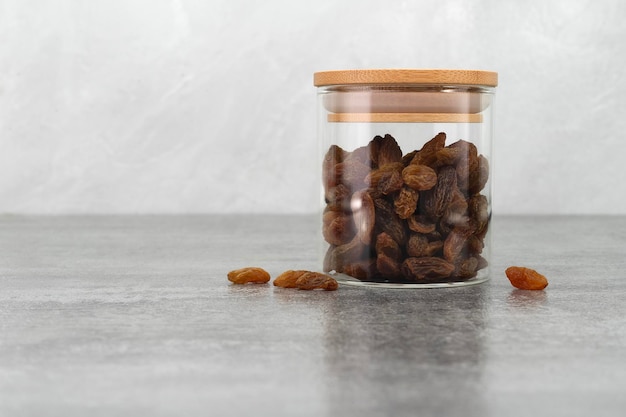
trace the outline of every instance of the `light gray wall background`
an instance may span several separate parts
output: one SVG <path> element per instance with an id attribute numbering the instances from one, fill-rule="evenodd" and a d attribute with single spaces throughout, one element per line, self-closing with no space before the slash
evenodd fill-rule
<path id="1" fill-rule="evenodd" d="M 497 90 L 494 210 L 498 213 L 626 213 L 625 137 L 626 125 L 626 2 L 619 0 L 486 0 L 466 1 L 314 0 L 62 0 L 50 1 L 0 0 L 0 213 L 175 213 L 242 212 L 303 213 L 316 211 L 316 130 L 313 72 L 330 69 L 403 67 L 488 69 L 500 72 L 500 85 Z"/>

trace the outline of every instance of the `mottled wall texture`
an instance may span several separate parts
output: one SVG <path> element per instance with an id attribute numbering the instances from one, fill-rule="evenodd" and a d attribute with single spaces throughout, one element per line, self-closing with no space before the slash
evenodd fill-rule
<path id="1" fill-rule="evenodd" d="M 48 1 L 0 0 L 0 213 L 312 213 L 318 209 L 315 95 L 311 74 L 318 70 L 357 68 L 464 68 L 498 70 L 494 164 L 494 211 L 499 214 L 626 214 L 626 178 L 623 159 L 626 154 L 626 79 L 623 75 L 626 62 L 626 2 L 620 0 L 438 1 L 338 0 L 297 1 L 289 0 L 66 0 Z"/>

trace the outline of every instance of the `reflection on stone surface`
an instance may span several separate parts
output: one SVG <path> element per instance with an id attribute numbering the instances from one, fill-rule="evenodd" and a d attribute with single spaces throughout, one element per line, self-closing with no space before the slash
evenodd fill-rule
<path id="1" fill-rule="evenodd" d="M 515 289 L 510 292 L 507 298 L 507 303 L 511 306 L 517 308 L 536 308 L 544 306 L 548 300 L 548 295 L 546 291 L 536 291 Z"/>
<path id="2" fill-rule="evenodd" d="M 337 406 L 336 413 L 340 413 L 344 407 L 358 407 L 402 410 L 409 405 L 413 408 L 424 400 L 437 412 L 437 407 L 446 405 L 449 414 L 449 399 L 456 398 L 456 403 L 477 410 L 482 410 L 481 381 L 485 353 L 486 305 L 488 286 L 479 286 L 446 290 L 386 290 L 357 289 L 346 291 L 332 303 L 325 325 L 326 364 L 329 381 L 329 403 Z M 447 381 L 446 386 L 432 387 L 436 381 Z"/>

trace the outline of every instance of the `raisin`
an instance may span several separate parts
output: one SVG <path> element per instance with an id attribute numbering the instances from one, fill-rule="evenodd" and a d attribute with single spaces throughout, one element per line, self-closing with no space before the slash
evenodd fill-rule
<path id="1" fill-rule="evenodd" d="M 484 249 L 484 244 L 483 240 L 474 235 L 472 235 L 468 238 L 467 245 L 468 253 L 474 255 L 482 253 L 483 247 Z"/>
<path id="2" fill-rule="evenodd" d="M 478 194 L 469 199 L 468 206 L 468 210 L 472 223 L 473 221 L 476 236 L 482 239 L 486 235 L 489 221 L 489 210 L 487 198 L 483 195 Z"/>
<path id="3" fill-rule="evenodd" d="M 408 153 L 403 156 L 401 161 L 403 165 L 404 166 L 408 166 L 415 157 L 418 152 L 419 151 L 415 150 L 413 151 Z"/>
<path id="4" fill-rule="evenodd" d="M 368 245 L 364 244 L 357 236 L 347 244 L 336 246 L 331 245 L 328 249 L 324 259 L 324 271 L 327 272 L 334 271 L 339 272 L 343 272 L 344 266 L 345 265 L 360 261 L 364 258 L 368 251 Z"/>
<path id="5" fill-rule="evenodd" d="M 375 248 L 377 256 L 376 261 L 376 268 L 380 275 L 386 278 L 398 277 L 400 274 L 400 262 L 402 255 L 400 247 L 388 234 L 383 232 L 377 236 Z"/>
<path id="6" fill-rule="evenodd" d="M 455 186 L 452 192 L 452 196 L 450 202 L 445 211 L 442 220 L 444 222 L 448 225 L 455 227 L 462 227 L 467 229 L 471 228 L 470 219 L 467 213 L 468 207 L 468 203 L 464 196 L 456 186 Z"/>
<path id="7" fill-rule="evenodd" d="M 298 278 L 305 274 L 309 272 L 305 270 L 289 270 L 284 272 L 274 279 L 273 284 L 275 286 L 286 288 L 296 288 L 296 282 Z"/>
<path id="8" fill-rule="evenodd" d="M 377 187 L 379 192 L 384 195 L 388 195 L 394 193 L 398 191 L 402 188 L 404 184 L 402 176 L 400 172 L 394 170 L 383 172 Z"/>
<path id="9" fill-rule="evenodd" d="M 323 216 L 323 236 L 327 242 L 333 245 L 341 245 L 349 242 L 355 236 L 355 231 L 352 216 L 339 211 L 327 210 Z"/>
<path id="10" fill-rule="evenodd" d="M 434 164 L 437 167 L 448 165 L 456 165 L 456 162 L 461 158 L 463 153 L 463 149 L 456 147 L 452 147 L 448 146 L 440 150 L 435 153 L 435 158 L 436 160 Z"/>
<path id="11" fill-rule="evenodd" d="M 480 192 L 485 186 L 488 180 L 489 176 L 489 164 L 487 159 L 481 154 L 478 158 L 477 164 L 472 168 L 469 175 L 468 192 L 471 194 L 476 194 Z"/>
<path id="12" fill-rule="evenodd" d="M 402 151 L 394 138 L 390 135 L 386 134 L 383 139 L 379 141 L 377 160 L 379 166 L 382 166 L 386 164 L 394 163 L 402 161 Z"/>
<path id="13" fill-rule="evenodd" d="M 326 193 L 325 197 L 327 204 L 333 209 L 337 210 L 350 211 L 350 204 L 351 191 L 343 184 L 339 184 L 329 189 Z"/>
<path id="14" fill-rule="evenodd" d="M 419 281 L 438 280 L 449 277 L 455 269 L 454 265 L 440 258 L 434 257 L 408 257 L 402 264 L 402 273 L 408 280 Z"/>
<path id="15" fill-rule="evenodd" d="M 477 258 L 478 262 L 477 270 L 480 270 L 487 267 L 488 265 L 488 263 L 486 259 L 480 255 L 476 255 L 475 257 Z"/>
<path id="16" fill-rule="evenodd" d="M 409 229 L 415 232 L 426 234 L 430 233 L 435 232 L 436 228 L 436 224 L 429 221 L 426 216 L 422 215 L 412 215 L 408 220 L 408 225 Z"/>
<path id="17" fill-rule="evenodd" d="M 448 261 L 453 263 L 457 262 L 457 261 L 466 247 L 469 235 L 467 230 L 463 230 L 459 228 L 454 228 L 448 235 L 444 243 L 443 248 L 444 258 Z"/>
<path id="18" fill-rule="evenodd" d="M 373 149 L 369 146 L 364 146 L 357 148 L 353 151 L 346 154 L 343 160 L 349 162 L 353 162 L 357 161 L 364 165 L 369 167 L 374 166 L 374 162 L 372 153 Z"/>
<path id="19" fill-rule="evenodd" d="M 402 254 L 400 247 L 396 241 L 390 236 L 387 233 L 383 232 L 378 234 L 376 239 L 375 248 L 376 252 L 378 256 L 384 255 L 396 260 L 398 260 L 401 258 Z"/>
<path id="20" fill-rule="evenodd" d="M 401 274 L 401 264 L 396 260 L 390 257 L 383 254 L 377 257 L 376 267 L 380 275 L 385 278 L 398 278 Z"/>
<path id="21" fill-rule="evenodd" d="M 270 276 L 268 272 L 261 268 L 257 267 L 247 267 L 239 269 L 228 272 L 228 280 L 236 284 L 240 284 L 253 283 L 257 284 L 266 283 L 270 280 Z"/>
<path id="22" fill-rule="evenodd" d="M 338 284 L 336 280 L 328 275 L 320 273 L 314 272 L 306 272 L 297 279 L 295 283 L 296 288 L 303 290 L 307 290 L 322 289 L 328 291 L 332 291 L 337 290 Z"/>
<path id="23" fill-rule="evenodd" d="M 452 167 L 442 167 L 437 176 L 437 183 L 433 189 L 424 192 L 423 199 L 421 196 L 419 201 L 423 203 L 421 207 L 424 213 L 433 218 L 441 218 L 451 200 L 453 195 L 453 191 L 456 187 L 457 181 L 456 170 Z"/>
<path id="24" fill-rule="evenodd" d="M 429 256 L 429 244 L 428 240 L 426 236 L 418 233 L 415 233 L 410 236 L 406 245 L 406 251 L 408 256 L 413 257 L 422 257 Z"/>
<path id="25" fill-rule="evenodd" d="M 347 186 L 350 190 L 355 191 L 361 190 L 367 187 L 365 180 L 366 176 L 370 173 L 370 166 L 363 163 L 357 159 L 348 159 L 335 165 L 335 178 L 343 184 Z"/>
<path id="26" fill-rule="evenodd" d="M 462 149 L 461 155 L 456 162 L 456 169 L 459 189 L 464 192 L 467 192 L 469 184 L 470 173 L 477 169 L 478 165 L 478 155 L 476 146 L 469 142 L 459 141 L 449 146 Z"/>
<path id="27" fill-rule="evenodd" d="M 402 187 L 398 195 L 394 197 L 394 208 L 397 215 L 402 219 L 407 219 L 411 217 L 416 210 L 419 196 L 418 192 L 410 188 L 406 187 Z"/>
<path id="28" fill-rule="evenodd" d="M 337 183 L 335 166 L 342 161 L 347 153 L 340 147 L 336 145 L 332 145 L 327 152 L 324 158 L 323 165 L 323 171 L 322 173 L 323 183 L 326 191 L 327 190 L 335 186 Z"/>
<path id="29" fill-rule="evenodd" d="M 505 273 L 512 285 L 518 289 L 529 290 L 542 290 L 549 284 L 545 276 L 532 269 L 523 267 L 512 266 L 506 269 Z"/>
<path id="30" fill-rule="evenodd" d="M 435 241 L 430 241 L 427 248 L 426 249 L 425 256 L 434 256 L 438 254 L 442 251 L 444 244 L 444 242 L 440 240 L 433 240 Z"/>
<path id="31" fill-rule="evenodd" d="M 476 257 L 471 257 L 461 261 L 455 273 L 456 276 L 463 279 L 467 279 L 475 277 L 477 274 L 478 261 Z"/>
<path id="32" fill-rule="evenodd" d="M 365 180 L 366 184 L 368 184 L 370 188 L 378 188 L 380 180 L 383 180 L 383 177 L 391 175 L 391 172 L 396 171 L 399 175 L 404 167 L 401 163 L 390 163 L 378 167 L 377 169 L 373 170 L 366 176 Z"/>
<path id="33" fill-rule="evenodd" d="M 366 260 L 360 261 L 344 265 L 342 272 L 352 277 L 362 280 L 367 280 L 371 279 L 375 276 L 377 272 L 376 267 L 376 259 L 368 259 Z"/>
<path id="34" fill-rule="evenodd" d="M 432 139 L 424 144 L 422 148 L 417 152 L 415 156 L 411 162 L 411 164 L 418 164 L 422 165 L 433 166 L 437 160 L 436 155 L 438 151 L 444 148 L 446 138 L 446 134 L 443 132 L 441 132 Z"/>
<path id="35" fill-rule="evenodd" d="M 375 210 L 375 221 L 377 232 L 385 232 L 393 238 L 398 244 L 402 244 L 405 242 L 407 235 L 405 224 L 396 213 L 391 203 L 382 198 L 374 200 Z"/>
<path id="36" fill-rule="evenodd" d="M 407 186 L 418 191 L 428 190 L 434 187 L 437 182 L 437 173 L 431 168 L 425 165 L 412 164 L 403 169 L 402 174 L 402 178 Z"/>

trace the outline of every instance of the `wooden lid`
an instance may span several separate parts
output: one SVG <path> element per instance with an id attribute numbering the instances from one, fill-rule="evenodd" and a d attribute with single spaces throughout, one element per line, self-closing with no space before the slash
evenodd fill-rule
<path id="1" fill-rule="evenodd" d="M 498 76 L 497 72 L 474 70 L 423 69 L 367 69 L 363 70 L 338 70 L 318 72 L 314 73 L 314 86 L 347 85 L 386 84 L 393 85 L 463 85 L 496 87 L 498 82 Z"/>

